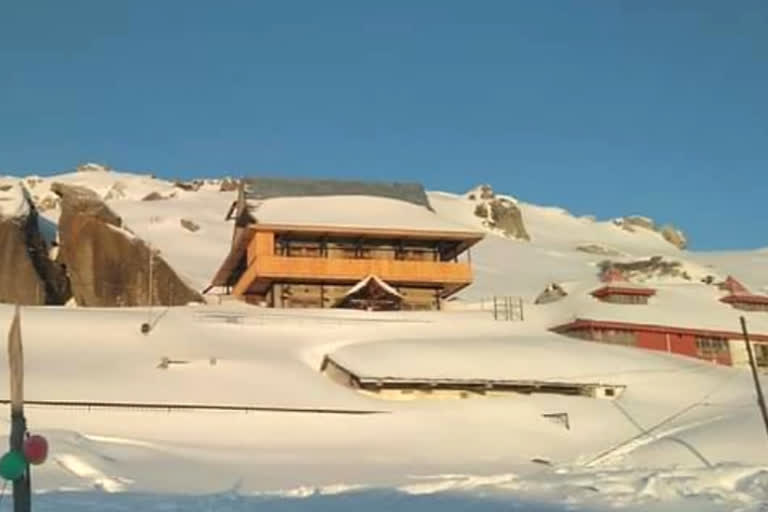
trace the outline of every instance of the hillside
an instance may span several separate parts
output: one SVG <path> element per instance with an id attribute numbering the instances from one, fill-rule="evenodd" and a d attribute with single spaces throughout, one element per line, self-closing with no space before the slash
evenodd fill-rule
<path id="1" fill-rule="evenodd" d="M 170 308 L 23 307 L 28 401 L 134 403 L 134 407 L 29 406 L 29 424 L 52 439 L 52 462 L 35 471 L 34 484 L 53 508 L 74 499 L 95 509 L 105 498 L 97 493 L 124 493 L 124 510 L 146 500 L 156 506 L 176 502 L 178 494 L 212 496 L 197 508 L 235 500 L 244 508 L 273 498 L 286 511 L 302 496 L 310 508 L 329 496 L 366 506 L 387 506 L 409 496 L 432 495 L 452 511 L 457 494 L 473 510 L 492 510 L 491 503 L 521 504 L 546 510 L 598 510 L 620 506 L 630 510 L 756 510 L 768 499 L 768 457 L 761 448 L 766 443 L 749 372 L 677 355 L 578 340 L 550 332 L 551 327 L 582 318 L 736 331 L 740 315 L 746 316 L 753 331 L 768 334 L 768 314 L 735 310 L 717 300 L 723 295 L 713 284 L 733 274 L 754 292 L 768 291 L 768 251 L 702 253 L 678 248 L 659 230 L 612 220 L 601 221 L 499 195 L 507 222 L 493 216 L 478 188 L 465 194 L 428 193 L 434 215 L 401 207 L 387 219 L 375 218 L 389 200 L 335 196 L 322 201 L 329 216 L 338 202 L 347 201 L 377 222 L 409 222 L 481 230 L 488 234 L 470 253 L 476 279 L 440 312 L 371 312 L 339 310 L 272 310 L 207 296 L 208 303 Z M 62 206 L 52 188 L 53 182 L 84 186 L 96 192 L 122 220 L 126 229 L 158 250 L 179 277 L 195 290 L 204 291 L 229 250 L 234 225 L 224 219 L 236 195 L 228 181 L 215 179 L 181 183 L 89 165 L 70 174 L 22 179 L 40 214 L 39 228 L 49 242 L 54 240 Z M 627 387 L 616 400 L 540 393 L 438 400 L 386 400 L 338 384 L 319 371 L 326 355 L 371 378 L 502 379 L 610 384 Z M 631 263 L 661 257 L 631 275 L 634 283 L 657 291 L 649 305 L 640 307 L 601 303 L 588 294 L 600 285 L 600 262 Z M 320 200 L 271 199 L 264 212 L 315 219 Z M 524 321 L 495 321 L 486 307 L 493 296 L 522 298 Z M 536 297 L 553 282 L 568 294 L 560 300 L 537 306 Z M 0 304 L 0 326 L 9 325 L 13 308 Z M 25 208 L 16 200 L 6 208 L 16 218 Z M 551 418 L 552 414 L 568 414 L 568 429 Z M 231 410 L 199 410 L 200 405 L 231 406 Z M 0 396 L 7 396 L 7 376 L 0 379 Z M 147 336 L 139 331 L 144 321 L 154 326 Z"/>

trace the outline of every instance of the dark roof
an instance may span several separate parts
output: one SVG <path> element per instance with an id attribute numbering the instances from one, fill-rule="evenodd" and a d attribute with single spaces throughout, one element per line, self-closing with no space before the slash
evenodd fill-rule
<path id="1" fill-rule="evenodd" d="M 418 183 L 374 182 L 331 180 L 296 179 L 253 177 L 243 179 L 246 199 L 258 200 L 282 197 L 300 197 L 346 195 L 360 195 L 381 197 L 399 200 L 432 209 L 423 186 Z"/>

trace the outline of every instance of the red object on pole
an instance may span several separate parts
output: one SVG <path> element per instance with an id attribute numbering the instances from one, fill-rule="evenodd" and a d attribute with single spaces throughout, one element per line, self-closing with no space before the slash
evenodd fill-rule
<path id="1" fill-rule="evenodd" d="M 32 435 L 24 440 L 23 447 L 23 453 L 28 463 L 34 465 L 40 465 L 46 461 L 48 453 L 48 442 L 43 436 L 37 435 Z"/>

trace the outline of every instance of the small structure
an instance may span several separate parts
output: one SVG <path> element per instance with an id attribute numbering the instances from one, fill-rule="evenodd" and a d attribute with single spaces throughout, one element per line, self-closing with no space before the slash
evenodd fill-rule
<path id="1" fill-rule="evenodd" d="M 606 284 L 590 293 L 592 296 L 601 301 L 616 304 L 648 304 L 649 298 L 655 294 L 656 290 L 628 282 L 620 269 L 611 266 L 606 269 L 601 276 L 601 281 Z"/>
<path id="2" fill-rule="evenodd" d="M 321 372 L 336 383 L 382 399 L 393 400 L 436 399 L 464 399 L 476 397 L 494 397 L 509 396 L 513 394 L 529 394 L 536 393 L 591 397 L 611 400 L 619 397 L 625 389 L 625 385 L 597 383 L 527 380 L 495 379 L 425 378 L 372 377 L 359 375 L 345 367 L 326 355 L 321 365 Z"/>
<path id="3" fill-rule="evenodd" d="M 739 332 L 622 322 L 578 318 L 572 322 L 552 328 L 552 331 L 571 337 L 584 340 L 649 349 L 692 357 L 723 365 L 736 366 L 747 366 L 748 360 L 743 334 Z M 751 334 L 750 336 L 759 366 L 768 367 L 768 334 Z"/>
<path id="4" fill-rule="evenodd" d="M 723 302 L 729 304 L 734 308 L 746 311 L 759 311 L 768 312 L 768 296 L 753 294 L 740 282 L 730 275 L 726 280 L 718 286 L 720 289 L 728 292 L 728 295 L 720 299 Z"/>
<path id="5" fill-rule="evenodd" d="M 404 297 L 395 289 L 374 275 L 369 275 L 354 286 L 336 303 L 334 307 L 343 308 L 360 309 L 372 311 L 389 311 L 402 309 L 401 308 Z"/>
<path id="6" fill-rule="evenodd" d="M 649 298 L 657 292 L 653 289 L 637 286 L 628 283 L 620 286 L 614 285 L 609 285 L 603 286 L 591 292 L 592 296 L 601 301 L 616 304 L 632 304 L 636 305 L 643 304 L 648 304 Z"/>

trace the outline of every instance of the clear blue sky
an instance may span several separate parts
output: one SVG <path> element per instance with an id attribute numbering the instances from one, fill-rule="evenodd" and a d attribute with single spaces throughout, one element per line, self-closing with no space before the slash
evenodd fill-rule
<path id="1" fill-rule="evenodd" d="M 603 218 L 638 213 L 682 225 L 698 249 L 765 247 L 768 237 L 768 0 L 622 1 L 618 0 L 388 1 L 112 1 L 52 0 L 0 2 L 0 173 L 47 173 L 68 169 L 83 161 L 100 161 L 122 170 L 144 170 L 168 177 L 257 174 L 422 181 L 429 188 L 461 192 L 482 181 L 529 202 L 560 205 L 578 214 L 594 213 Z"/>

